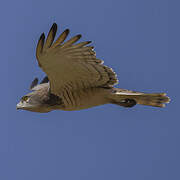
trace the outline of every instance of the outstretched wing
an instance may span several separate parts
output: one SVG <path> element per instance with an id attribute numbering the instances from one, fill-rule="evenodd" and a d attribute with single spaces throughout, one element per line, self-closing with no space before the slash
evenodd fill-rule
<path id="1" fill-rule="evenodd" d="M 85 46 L 90 43 L 90 41 L 82 42 L 75 44 L 81 37 L 81 35 L 77 35 L 64 43 L 63 43 L 70 31 L 67 29 L 60 35 L 54 43 L 53 43 L 56 33 L 57 29 L 57 25 L 54 23 L 51 28 L 48 35 L 46 41 L 44 33 L 41 36 L 38 42 L 36 51 L 36 55 L 39 65 L 42 69 L 47 75 L 49 79 L 50 83 L 50 89 L 52 94 L 60 95 L 62 91 L 67 89 L 73 91 L 86 88 L 97 87 L 108 87 L 112 86 L 118 82 L 116 75 L 111 68 L 103 65 L 103 61 L 96 58 L 96 56 L 92 46 Z"/>

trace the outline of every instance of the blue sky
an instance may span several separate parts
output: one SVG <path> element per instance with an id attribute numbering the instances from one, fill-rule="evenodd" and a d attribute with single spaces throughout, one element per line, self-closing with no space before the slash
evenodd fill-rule
<path id="1" fill-rule="evenodd" d="M 7 180 L 60 180 L 110 180 L 133 180 L 179 180 L 180 158 L 180 145 L 179 94 L 180 88 L 179 83 L 180 47 L 179 2 L 174 0 L 104 0 L 93 0 L 89 1 L 81 0 L 53 0 L 49 1 L 37 0 L 25 1 L 21 0 L 11 1 L 7 0 L 2 3 L 0 14 L 1 18 L 1 71 L 1 109 L 0 134 L 0 179 Z M 46 114 L 41 114 L 24 111 L 16 111 L 16 104 L 22 96 L 28 93 L 29 86 L 34 77 L 42 78 L 44 74 L 38 66 L 35 57 L 35 51 L 37 40 L 42 32 L 47 33 L 53 22 L 57 23 L 61 32 L 66 28 L 71 29 L 71 35 L 82 34 L 82 40 L 92 40 L 98 57 L 104 60 L 106 65 L 111 66 L 117 73 L 119 80 L 118 87 L 147 92 L 167 92 L 173 101 L 163 109 L 139 106 L 128 109 L 113 105 L 105 105 L 86 110 L 70 112 L 56 111 Z"/>

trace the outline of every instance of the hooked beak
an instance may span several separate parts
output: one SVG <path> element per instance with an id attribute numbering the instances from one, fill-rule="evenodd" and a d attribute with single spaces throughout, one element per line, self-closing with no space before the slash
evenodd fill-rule
<path id="1" fill-rule="evenodd" d="M 22 102 L 19 102 L 16 106 L 16 110 L 22 109 Z"/>

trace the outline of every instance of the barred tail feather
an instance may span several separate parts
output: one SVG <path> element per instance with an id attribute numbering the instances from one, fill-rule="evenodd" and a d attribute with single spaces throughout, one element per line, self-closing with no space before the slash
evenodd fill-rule
<path id="1" fill-rule="evenodd" d="M 160 107 L 165 107 L 165 104 L 170 102 L 170 99 L 167 95 L 166 97 L 166 93 L 157 93 L 149 94 L 137 92 L 125 90 L 119 89 L 117 87 L 114 93 L 114 96 L 111 103 L 119 105 L 126 107 L 132 107 L 137 104 L 145 105 L 149 106 Z"/>

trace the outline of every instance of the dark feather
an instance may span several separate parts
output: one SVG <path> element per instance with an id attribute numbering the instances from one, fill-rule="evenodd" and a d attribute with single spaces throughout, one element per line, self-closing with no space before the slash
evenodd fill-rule
<path id="1" fill-rule="evenodd" d="M 61 98 L 60 97 L 50 93 L 48 93 L 48 95 L 45 99 L 44 97 L 43 103 L 48 104 L 50 106 L 58 105 L 62 105 L 63 103 Z"/>
<path id="2" fill-rule="evenodd" d="M 128 107 L 132 107 L 136 105 L 138 103 L 133 99 L 125 99 L 120 102 L 114 102 L 111 104 L 121 105 L 119 106 Z"/>
<path id="3" fill-rule="evenodd" d="M 51 28 L 49 32 L 45 43 L 44 48 L 45 49 L 49 48 L 52 44 L 54 40 L 57 30 L 57 25 L 58 24 L 54 23 Z"/>
<path id="4" fill-rule="evenodd" d="M 44 42 L 45 38 L 45 34 L 43 33 L 42 33 L 39 39 L 36 49 L 36 57 L 38 61 L 39 66 L 41 67 L 41 65 L 39 61 L 39 59 L 43 51 Z"/>
<path id="5" fill-rule="evenodd" d="M 30 86 L 30 90 L 32 90 L 38 83 L 38 78 L 35 78 L 32 82 Z"/>
<path id="6" fill-rule="evenodd" d="M 47 76 L 45 76 L 41 82 L 39 83 L 41 84 L 50 82 L 49 81 L 49 80 Z"/>

